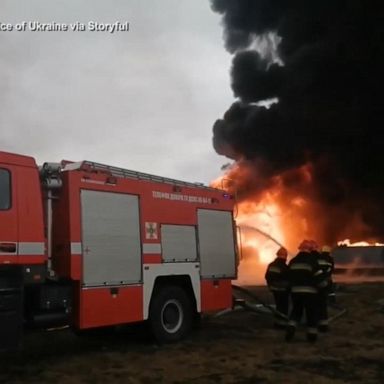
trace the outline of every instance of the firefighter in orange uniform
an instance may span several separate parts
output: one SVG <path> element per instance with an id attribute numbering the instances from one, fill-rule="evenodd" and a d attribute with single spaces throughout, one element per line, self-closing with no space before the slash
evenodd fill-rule
<path id="1" fill-rule="evenodd" d="M 286 329 L 287 322 L 284 317 L 288 318 L 289 300 L 289 292 L 288 269 L 286 262 L 288 254 L 286 248 L 282 247 L 277 251 L 275 260 L 268 265 L 265 276 L 268 286 L 274 297 L 276 308 L 276 310 L 284 316 L 275 315 L 274 326 L 279 329 Z"/>
<path id="2" fill-rule="evenodd" d="M 288 266 L 289 270 L 289 280 L 291 288 L 292 308 L 286 333 L 286 341 L 291 341 L 293 337 L 305 311 L 307 330 L 307 340 L 314 343 L 317 339 L 318 311 L 318 291 L 320 286 L 324 285 L 324 279 L 323 272 L 319 266 L 317 258 L 312 251 L 314 245 L 312 241 L 308 240 L 304 240 L 298 247 L 299 251 L 297 255 L 290 261 Z"/>
<path id="3" fill-rule="evenodd" d="M 334 268 L 334 263 L 333 259 L 330 254 L 331 248 L 328 246 L 323 246 L 318 256 L 318 262 L 325 276 L 326 280 L 326 285 L 322 288 L 319 289 L 319 321 L 318 328 L 320 332 L 327 332 L 329 327 L 328 322 L 328 297 L 335 298 L 332 279 L 332 275 Z"/>

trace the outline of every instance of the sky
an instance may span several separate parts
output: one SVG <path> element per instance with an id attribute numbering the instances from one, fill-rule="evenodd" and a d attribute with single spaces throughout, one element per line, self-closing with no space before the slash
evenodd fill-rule
<path id="1" fill-rule="evenodd" d="M 34 156 L 39 165 L 47 161 L 74 160 L 88 160 L 187 181 L 208 183 L 221 174 L 221 167 L 228 159 L 216 154 L 212 146 L 212 126 L 233 101 L 229 74 L 231 62 L 231 55 L 224 49 L 220 16 L 212 11 L 209 0 L 2 0 L 0 4 L 0 28 L 7 28 L 6 24 L 12 25 L 12 31 L 0 31 L 0 150 Z M 104 32 L 90 31 L 88 22 L 102 23 L 129 22 L 129 31 Z M 34 22 L 66 24 L 69 31 L 31 31 Z M 84 23 L 87 31 L 72 31 L 71 23 Z M 17 25 L 23 22 L 27 23 L 25 31 L 16 31 Z"/>

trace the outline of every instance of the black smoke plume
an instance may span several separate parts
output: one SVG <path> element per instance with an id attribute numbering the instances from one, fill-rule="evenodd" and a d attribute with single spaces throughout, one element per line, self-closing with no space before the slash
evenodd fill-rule
<path id="1" fill-rule="evenodd" d="M 299 191 L 309 198 L 317 200 L 327 218 L 321 218 L 326 241 L 334 241 L 342 234 L 352 217 L 360 217 L 366 228 L 354 236 L 370 236 L 384 240 L 384 132 L 383 117 L 384 25 L 384 2 L 365 0 L 211 0 L 212 9 L 222 15 L 226 48 L 234 55 L 231 69 L 232 89 L 237 100 L 213 126 L 213 144 L 218 153 L 259 167 L 264 178 L 269 178 L 308 163 L 313 167 L 313 179 L 311 191 Z M 260 102 L 273 99 L 278 102 L 263 107 Z M 245 197 L 253 192 L 250 188 L 239 192 Z M 348 214 L 339 215 L 342 207 Z"/>

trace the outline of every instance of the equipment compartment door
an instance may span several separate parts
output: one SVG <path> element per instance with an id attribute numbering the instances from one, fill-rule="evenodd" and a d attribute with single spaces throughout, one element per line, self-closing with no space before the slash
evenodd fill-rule
<path id="1" fill-rule="evenodd" d="M 162 225 L 161 228 L 162 250 L 162 254 L 164 262 L 175 262 L 196 261 L 197 257 L 196 231 L 194 226 L 176 225 Z"/>
<path id="2" fill-rule="evenodd" d="M 138 283 L 141 279 L 141 252 L 139 222 L 139 205 L 137 196 L 105 192 L 81 190 L 82 217 L 83 272 L 83 283 L 87 286 L 99 286 Z"/>
<path id="3" fill-rule="evenodd" d="M 199 209 L 198 212 L 198 228 L 199 250 L 201 265 L 201 275 L 203 278 L 222 277 L 236 278 L 236 258 L 234 238 L 233 218 L 231 212 Z"/>

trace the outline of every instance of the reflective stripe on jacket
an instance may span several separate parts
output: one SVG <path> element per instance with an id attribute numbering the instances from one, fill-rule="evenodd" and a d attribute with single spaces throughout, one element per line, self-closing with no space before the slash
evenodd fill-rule
<path id="1" fill-rule="evenodd" d="M 324 282 L 324 274 L 318 263 L 317 255 L 313 253 L 300 251 L 291 261 L 288 266 L 289 268 L 289 280 L 292 293 L 307 293 L 316 294 Z"/>
<path id="2" fill-rule="evenodd" d="M 268 286 L 271 291 L 276 291 L 283 292 L 288 290 L 289 288 L 288 272 L 288 268 L 284 259 L 280 258 L 277 258 L 267 266 L 265 277 Z"/>
<path id="3" fill-rule="evenodd" d="M 325 284 L 325 287 L 328 287 L 332 285 L 332 274 L 334 270 L 334 261 L 333 259 L 328 252 L 321 252 L 318 257 L 318 261 L 319 265 L 323 272 L 327 281 L 327 284 Z"/>

